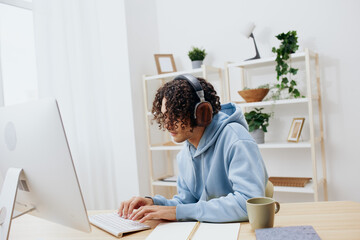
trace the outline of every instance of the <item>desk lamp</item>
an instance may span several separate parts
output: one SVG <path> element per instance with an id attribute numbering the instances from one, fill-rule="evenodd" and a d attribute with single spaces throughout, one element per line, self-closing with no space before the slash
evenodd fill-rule
<path id="1" fill-rule="evenodd" d="M 254 46 L 255 44 L 256 55 L 255 57 L 248 59 L 244 60 L 246 61 L 256 59 L 260 59 L 260 55 L 258 51 L 257 47 L 253 33 L 254 27 L 255 29 L 255 25 L 254 23 L 250 23 L 243 29 L 242 34 L 244 35 L 248 38 L 253 38 Z"/>

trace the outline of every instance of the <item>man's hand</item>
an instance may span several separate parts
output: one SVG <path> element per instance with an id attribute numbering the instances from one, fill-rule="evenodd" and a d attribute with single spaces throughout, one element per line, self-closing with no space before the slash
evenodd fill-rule
<path id="1" fill-rule="evenodd" d="M 120 205 L 118 212 L 118 214 L 122 217 L 127 219 L 132 214 L 134 209 L 137 209 L 143 206 L 150 206 L 154 204 L 152 199 L 151 198 L 135 197 L 134 197 L 130 199 L 130 200 L 122 202 Z"/>
<path id="2" fill-rule="evenodd" d="M 155 205 L 151 206 L 143 206 L 138 209 L 138 211 L 132 213 L 130 217 L 131 220 L 141 220 L 138 222 L 142 223 L 146 221 L 146 220 L 155 219 L 176 220 L 176 206 L 162 206 Z"/>

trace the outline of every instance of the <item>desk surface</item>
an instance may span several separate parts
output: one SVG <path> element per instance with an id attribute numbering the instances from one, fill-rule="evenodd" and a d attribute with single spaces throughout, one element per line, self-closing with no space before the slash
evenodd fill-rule
<path id="1" fill-rule="evenodd" d="M 322 240 L 331 239 L 360 239 L 360 203 L 354 202 L 311 202 L 307 203 L 285 203 L 281 204 L 281 210 L 276 214 L 274 227 L 306 225 L 312 225 L 319 235 Z M 28 215 L 25 215 L 13 220 L 10 235 L 11 240 L 41 240 L 45 239 L 58 240 L 75 239 L 88 240 L 101 239 L 105 240 L 112 239 L 119 239 L 97 228 L 92 226 L 92 233 L 85 233 L 72 229 Z M 255 234 L 248 222 L 242 222 L 238 239 L 256 239 Z M 153 230 L 148 230 L 124 235 L 122 239 L 126 240 L 131 239 L 145 239 Z M 153 229 L 161 220 L 152 220 L 147 222 Z M 99 213 L 99 211 L 90 211 L 90 214 Z"/>

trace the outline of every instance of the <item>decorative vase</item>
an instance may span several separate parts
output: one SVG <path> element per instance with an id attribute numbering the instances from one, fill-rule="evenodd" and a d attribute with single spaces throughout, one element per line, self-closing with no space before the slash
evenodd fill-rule
<path id="1" fill-rule="evenodd" d="M 264 142 L 264 131 L 261 129 L 257 129 L 251 132 L 250 133 L 252 137 L 253 137 L 257 144 L 263 144 Z"/>
<path id="2" fill-rule="evenodd" d="M 238 92 L 241 97 L 247 102 L 258 102 L 262 101 L 267 94 L 268 94 L 269 90 L 268 88 L 262 88 L 258 89 L 250 89 L 239 91 Z"/>
<path id="3" fill-rule="evenodd" d="M 203 65 L 203 60 L 195 60 L 197 61 L 192 61 L 192 68 L 194 69 L 201 68 L 202 63 Z"/>

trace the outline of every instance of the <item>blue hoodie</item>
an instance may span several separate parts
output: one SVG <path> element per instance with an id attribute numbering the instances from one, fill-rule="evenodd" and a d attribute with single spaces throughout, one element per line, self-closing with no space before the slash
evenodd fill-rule
<path id="1" fill-rule="evenodd" d="M 153 199 L 155 205 L 176 206 L 176 217 L 178 221 L 189 220 L 194 220 L 210 222 L 222 222 L 245 221 L 247 220 L 246 200 L 253 197 L 260 197 L 265 195 L 265 187 L 268 177 L 266 169 L 257 145 L 249 133 L 247 124 L 240 108 L 234 104 L 230 103 L 221 106 L 221 111 L 215 115 L 211 123 L 205 130 L 197 149 L 186 140 L 184 147 L 177 156 L 177 160 L 179 168 L 179 175 L 177 181 L 178 195 L 169 200 L 157 194 Z"/>

